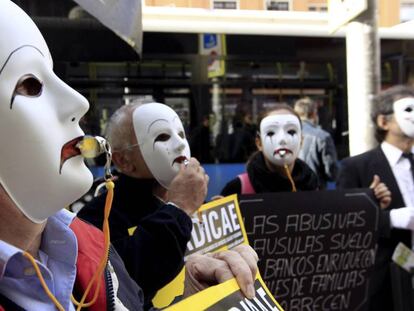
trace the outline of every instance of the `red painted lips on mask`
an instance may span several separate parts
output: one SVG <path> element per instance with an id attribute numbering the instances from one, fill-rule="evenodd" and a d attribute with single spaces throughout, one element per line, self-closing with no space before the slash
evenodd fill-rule
<path id="1" fill-rule="evenodd" d="M 173 165 L 176 163 L 180 163 L 178 164 L 185 163 L 188 159 L 184 156 L 180 156 L 175 159 L 174 160 L 172 164 Z"/>
<path id="2" fill-rule="evenodd" d="M 283 157 L 288 153 L 292 154 L 292 151 L 288 149 L 284 148 L 280 148 L 280 149 L 275 150 L 273 154 L 273 156 L 274 156 L 278 154 L 282 157 Z"/>
<path id="3" fill-rule="evenodd" d="M 83 136 L 80 136 L 76 138 L 69 141 L 62 147 L 61 154 L 60 166 L 59 170 L 59 174 L 61 174 L 61 172 L 63 165 L 66 161 L 67 160 L 71 158 L 81 154 L 81 152 L 77 145 L 83 138 Z"/>

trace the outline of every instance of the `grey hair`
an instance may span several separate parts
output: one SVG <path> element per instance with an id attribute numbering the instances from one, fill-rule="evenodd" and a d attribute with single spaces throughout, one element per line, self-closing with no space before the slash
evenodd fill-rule
<path id="1" fill-rule="evenodd" d="M 294 105 L 294 109 L 302 119 L 309 119 L 312 115 L 317 109 L 317 104 L 315 101 L 308 97 L 304 97 L 296 101 Z"/>
<path id="2" fill-rule="evenodd" d="M 133 121 L 132 117 L 133 113 L 137 107 L 144 103 L 134 103 L 136 104 L 124 105 L 122 106 L 113 113 L 109 120 L 106 128 L 105 135 L 109 143 L 114 151 L 118 151 L 123 150 L 129 147 L 135 143 L 134 139 L 135 135 L 133 125 Z"/>
<path id="3" fill-rule="evenodd" d="M 375 137 L 380 144 L 386 137 L 387 131 L 378 126 L 377 122 L 378 116 L 382 115 L 386 116 L 387 120 L 390 121 L 394 112 L 393 107 L 394 102 L 402 98 L 409 97 L 414 97 L 414 90 L 411 86 L 405 85 L 396 85 L 383 91 L 376 95 L 373 99 L 373 103 L 372 107 L 371 116 L 372 121 L 375 128 Z"/>

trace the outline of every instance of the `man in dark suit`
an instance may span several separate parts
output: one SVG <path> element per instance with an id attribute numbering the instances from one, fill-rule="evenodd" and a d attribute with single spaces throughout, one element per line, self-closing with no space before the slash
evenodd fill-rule
<path id="1" fill-rule="evenodd" d="M 379 225 L 379 236 L 375 267 L 370 283 L 370 310 L 393 310 L 393 295 L 391 287 L 390 264 L 393 252 L 399 241 L 411 247 L 411 230 L 414 230 L 414 186 L 413 177 L 414 167 L 410 166 L 414 161 L 412 157 L 412 148 L 414 141 L 414 90 L 406 86 L 395 86 L 378 94 L 375 99 L 372 114 L 372 118 L 376 131 L 376 139 L 381 145 L 365 153 L 343 160 L 337 183 L 337 188 L 358 188 L 369 187 L 373 179 L 380 180 L 387 185 L 392 195 L 391 204 L 387 207 L 382 206 Z"/>

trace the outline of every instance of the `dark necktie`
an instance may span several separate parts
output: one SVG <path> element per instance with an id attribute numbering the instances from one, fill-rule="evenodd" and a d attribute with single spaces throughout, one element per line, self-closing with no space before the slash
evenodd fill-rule
<path id="1" fill-rule="evenodd" d="M 413 177 L 413 182 L 414 180 L 414 160 L 413 153 L 409 152 L 411 153 L 403 153 L 402 156 L 403 158 L 407 158 L 409 160 L 411 168 L 411 172 Z"/>

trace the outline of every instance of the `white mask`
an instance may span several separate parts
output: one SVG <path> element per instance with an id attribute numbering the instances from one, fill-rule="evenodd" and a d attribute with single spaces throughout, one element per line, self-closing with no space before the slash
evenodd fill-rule
<path id="1" fill-rule="evenodd" d="M 393 106 L 394 114 L 396 120 L 402 132 L 409 137 L 414 138 L 414 97 L 407 97 L 398 100 L 394 102 Z"/>
<path id="2" fill-rule="evenodd" d="M 178 172 L 181 164 L 186 160 L 190 160 L 190 151 L 188 142 L 185 136 L 185 132 L 182 124 L 177 114 L 169 107 L 163 104 L 157 103 L 145 104 L 136 108 L 133 114 L 133 124 L 135 133 L 141 153 L 149 169 L 156 180 L 164 187 L 168 189 L 171 182 Z"/>
<path id="3" fill-rule="evenodd" d="M 0 126 L 0 183 L 19 209 L 33 222 L 40 223 L 84 194 L 92 185 L 92 175 L 85 165 L 82 158 L 73 146 L 83 134 L 78 122 L 88 109 L 88 103 L 86 99 L 59 79 L 52 71 L 52 60 L 47 46 L 40 32 L 30 18 L 12 2 L 2 0 L 0 4 Z M 61 167 L 61 154 L 64 149 L 67 156 Z M 64 145 L 71 141 L 67 148 L 63 149 Z"/>
<path id="4" fill-rule="evenodd" d="M 301 130 L 300 123 L 297 117 L 291 114 L 275 114 L 266 117 L 261 121 L 260 128 L 260 134 L 263 151 L 264 156 L 272 163 L 277 166 L 289 165 L 293 163 L 297 157 L 300 149 L 301 135 Z"/>

